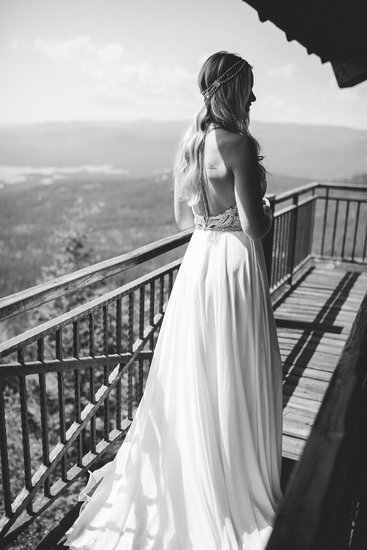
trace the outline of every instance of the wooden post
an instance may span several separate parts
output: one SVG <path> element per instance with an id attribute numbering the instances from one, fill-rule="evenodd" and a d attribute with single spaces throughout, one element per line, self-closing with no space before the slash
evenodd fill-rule
<path id="1" fill-rule="evenodd" d="M 262 242 L 265 259 L 266 268 L 269 285 L 270 287 L 271 281 L 272 254 L 273 252 L 274 230 L 274 219 L 272 225 L 266 236 L 262 240 Z M 269 199 L 270 204 L 273 214 L 275 209 L 275 195 L 273 194 L 267 196 L 268 201 Z"/>
<path id="2" fill-rule="evenodd" d="M 298 205 L 299 195 L 294 195 L 292 203 L 295 209 L 291 211 L 291 225 L 290 230 L 291 236 L 289 252 L 287 272 L 290 276 L 289 283 L 290 287 L 292 287 L 293 273 L 295 265 L 296 242 L 297 238 L 298 218 Z"/>

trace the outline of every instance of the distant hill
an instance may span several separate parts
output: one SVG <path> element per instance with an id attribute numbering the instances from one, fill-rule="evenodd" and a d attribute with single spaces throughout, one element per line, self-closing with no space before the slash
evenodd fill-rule
<path id="1" fill-rule="evenodd" d="M 357 174 L 367 173 L 367 130 L 361 130 L 343 127 L 290 124 L 274 124 L 257 122 L 253 124 L 253 131 L 262 145 L 264 154 L 266 158 L 268 170 L 274 173 L 301 177 L 329 179 L 349 178 Z"/>
<path id="2" fill-rule="evenodd" d="M 114 167 L 127 170 L 129 175 L 135 177 L 145 177 L 171 169 L 176 146 L 188 123 L 183 121 L 159 122 L 142 120 L 131 122 L 86 122 L 50 123 L 0 126 L 0 165 L 25 166 L 48 166 L 69 167 L 83 165 L 103 165 L 110 164 Z M 350 178 L 355 175 L 367 172 L 367 131 L 341 127 L 292 124 L 264 123 L 255 121 L 251 125 L 251 130 L 261 143 L 267 168 L 273 174 L 299 178 L 314 179 Z"/>

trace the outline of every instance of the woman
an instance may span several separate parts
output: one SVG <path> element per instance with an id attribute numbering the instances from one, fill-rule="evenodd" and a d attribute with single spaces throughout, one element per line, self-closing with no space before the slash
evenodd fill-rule
<path id="1" fill-rule="evenodd" d="M 108 550 L 263 550 L 270 534 L 276 508 L 281 497 L 280 478 L 282 418 L 281 365 L 266 275 L 261 240 L 273 222 L 269 204 L 263 200 L 266 184 L 257 144 L 248 131 L 249 106 L 256 99 L 252 91 L 253 77 L 250 65 L 238 56 L 221 51 L 209 57 L 199 73 L 199 85 L 205 104 L 181 143 L 175 165 L 175 216 L 180 229 L 196 227 L 175 282 L 160 333 L 143 398 L 126 438 L 113 462 L 92 477 L 103 479 L 68 534 L 70 549 Z"/>

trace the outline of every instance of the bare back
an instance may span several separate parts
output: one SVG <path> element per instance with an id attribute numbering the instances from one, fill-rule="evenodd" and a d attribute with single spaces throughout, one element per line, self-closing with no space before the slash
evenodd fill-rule
<path id="1" fill-rule="evenodd" d="M 242 230 L 251 238 L 255 240 L 263 237 L 270 228 L 272 220 L 272 213 L 270 207 L 263 204 L 262 198 L 265 191 L 261 182 L 260 174 L 256 150 L 253 142 L 249 136 L 228 131 L 221 128 L 215 128 L 206 133 L 204 148 L 204 180 L 206 191 L 195 206 L 194 211 L 200 215 L 218 216 L 234 206 L 237 208 Z M 175 195 L 175 218 L 180 229 L 186 229 L 195 226 L 192 210 Z M 207 212 L 204 203 L 205 195 L 208 203 Z"/>
<path id="2" fill-rule="evenodd" d="M 204 160 L 204 175 L 207 187 L 207 197 L 209 205 L 210 214 L 213 216 L 218 215 L 236 204 L 234 189 L 234 180 L 233 173 L 227 166 L 223 155 L 223 151 L 228 134 L 225 130 L 217 128 L 212 130 L 207 133 L 205 141 Z M 205 214 L 205 209 L 202 198 L 195 207 L 196 211 L 201 214 Z"/>

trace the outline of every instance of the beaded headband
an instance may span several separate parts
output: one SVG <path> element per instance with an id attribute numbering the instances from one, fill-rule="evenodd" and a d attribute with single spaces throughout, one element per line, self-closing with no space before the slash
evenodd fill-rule
<path id="1" fill-rule="evenodd" d="M 204 97 L 204 101 L 209 101 L 213 95 L 214 95 L 221 85 L 235 77 L 244 67 L 248 65 L 246 60 L 241 59 L 235 63 L 230 67 L 221 75 L 215 80 L 213 82 L 210 86 L 201 92 Z M 226 77 L 226 75 L 236 68 L 239 67 L 233 73 Z"/>

